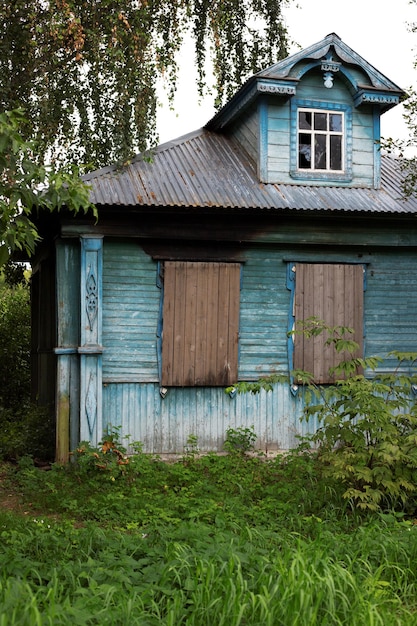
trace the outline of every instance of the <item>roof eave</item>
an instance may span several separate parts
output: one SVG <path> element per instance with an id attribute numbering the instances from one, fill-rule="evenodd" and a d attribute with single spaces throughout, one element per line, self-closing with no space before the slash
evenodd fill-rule
<path id="1" fill-rule="evenodd" d="M 284 79 L 280 79 L 270 78 L 256 75 L 251 77 L 223 108 L 218 111 L 212 119 L 208 121 L 204 128 L 213 131 L 221 131 L 227 127 L 246 109 L 256 100 L 259 95 L 272 95 L 287 99 L 296 94 L 296 87 L 299 81 L 291 77 Z"/>

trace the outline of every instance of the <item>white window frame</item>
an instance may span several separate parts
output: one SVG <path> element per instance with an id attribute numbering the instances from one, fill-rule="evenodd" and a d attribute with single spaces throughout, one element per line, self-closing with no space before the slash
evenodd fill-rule
<path id="1" fill-rule="evenodd" d="M 315 108 L 299 107 L 297 110 L 297 160 L 299 159 L 300 151 L 300 135 L 304 134 L 311 136 L 311 151 L 310 160 L 311 166 L 302 168 L 297 162 L 299 172 L 339 173 L 344 173 L 345 169 L 345 115 L 343 111 L 328 109 L 319 109 Z M 330 137 L 335 136 L 341 137 L 341 167 L 337 169 L 330 168 L 331 149 L 330 144 Z M 316 152 L 316 143 L 315 138 L 318 136 L 324 136 L 326 139 L 326 168 L 314 168 Z M 333 131 L 329 129 L 329 117 L 332 114 L 342 116 L 342 131 Z M 312 119 L 312 128 L 308 129 L 300 128 L 299 121 L 301 112 L 311 113 Z M 327 115 L 327 130 L 314 129 L 314 120 L 315 114 Z"/>
<path id="2" fill-rule="evenodd" d="M 291 117 L 290 150 L 290 174 L 292 179 L 308 184 L 315 181 L 321 181 L 330 183 L 351 182 L 353 174 L 353 114 L 352 107 L 347 104 L 335 102 L 326 102 L 310 99 L 292 98 L 290 104 Z M 326 170 L 303 168 L 298 167 L 299 163 L 298 144 L 298 114 L 299 110 L 310 110 L 320 112 L 326 112 L 343 113 L 343 144 L 342 148 L 343 154 L 343 170 Z"/>

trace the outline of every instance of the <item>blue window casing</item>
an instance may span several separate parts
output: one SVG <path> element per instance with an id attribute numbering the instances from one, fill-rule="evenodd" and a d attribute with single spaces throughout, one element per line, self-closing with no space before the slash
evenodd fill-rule
<path id="1" fill-rule="evenodd" d="M 350 182 L 352 179 L 352 151 L 353 147 L 352 112 L 352 107 L 339 103 L 333 103 L 317 101 L 306 99 L 291 99 L 290 160 L 290 173 L 292 178 L 298 180 L 305 182 L 314 181 L 337 182 Z M 344 131 L 343 138 L 344 160 L 344 171 L 330 171 L 320 172 L 316 170 L 299 169 L 298 164 L 298 112 L 300 108 L 340 112 L 344 112 Z"/>

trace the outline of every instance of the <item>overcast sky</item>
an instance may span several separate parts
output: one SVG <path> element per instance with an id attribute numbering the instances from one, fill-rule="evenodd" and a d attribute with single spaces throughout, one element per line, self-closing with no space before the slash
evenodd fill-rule
<path id="1" fill-rule="evenodd" d="M 350 47 L 391 80 L 405 90 L 417 84 L 417 71 L 414 67 L 414 61 L 417 54 L 417 34 L 414 35 L 407 30 L 407 23 L 417 22 L 417 6 L 407 0 L 293 0 L 290 7 L 284 11 L 290 36 L 301 48 L 305 48 L 319 41 L 333 31 Z M 215 114 L 211 98 L 207 98 L 199 105 L 195 82 L 195 76 L 192 50 L 186 48 L 180 59 L 181 74 L 179 86 L 175 102 L 175 112 L 170 112 L 166 103 L 158 111 L 158 130 L 161 143 L 173 139 L 203 126 Z M 386 137 L 405 138 L 407 130 L 402 118 L 402 107 L 398 106 L 381 116 L 381 134 Z M 293 44 L 290 53 L 296 52 L 300 48 Z"/>

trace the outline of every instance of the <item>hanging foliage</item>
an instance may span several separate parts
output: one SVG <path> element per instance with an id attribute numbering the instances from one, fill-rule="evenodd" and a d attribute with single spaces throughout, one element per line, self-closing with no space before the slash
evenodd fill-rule
<path id="1" fill-rule="evenodd" d="M 33 253 L 40 238 L 32 217 L 40 210 L 58 211 L 64 208 L 74 213 L 91 211 L 91 215 L 98 215 L 89 200 L 89 191 L 80 178 L 78 168 L 72 165 L 65 169 L 57 170 L 50 166 L 36 163 L 35 155 L 40 153 L 34 141 L 25 141 L 20 131 L 23 126 L 30 126 L 20 110 L 0 113 L 0 268 L 4 265 L 14 253 L 23 252 L 25 259 Z"/>
<path id="2" fill-rule="evenodd" d="M 216 103 L 219 107 L 250 74 L 284 57 L 287 51 L 287 34 L 281 10 L 291 0 L 125 0 L 0 0 L 0 111 L 23 108 L 29 121 L 26 130 L 26 135 L 37 139 L 41 160 L 53 160 L 58 163 L 81 162 L 92 168 L 127 159 L 134 153 L 147 147 L 156 140 L 155 122 L 157 98 L 156 88 L 157 78 L 162 76 L 166 81 L 171 99 L 175 93 L 177 73 L 177 55 L 186 33 L 193 33 L 200 94 L 204 88 L 206 57 L 211 56 L 216 84 Z"/>

